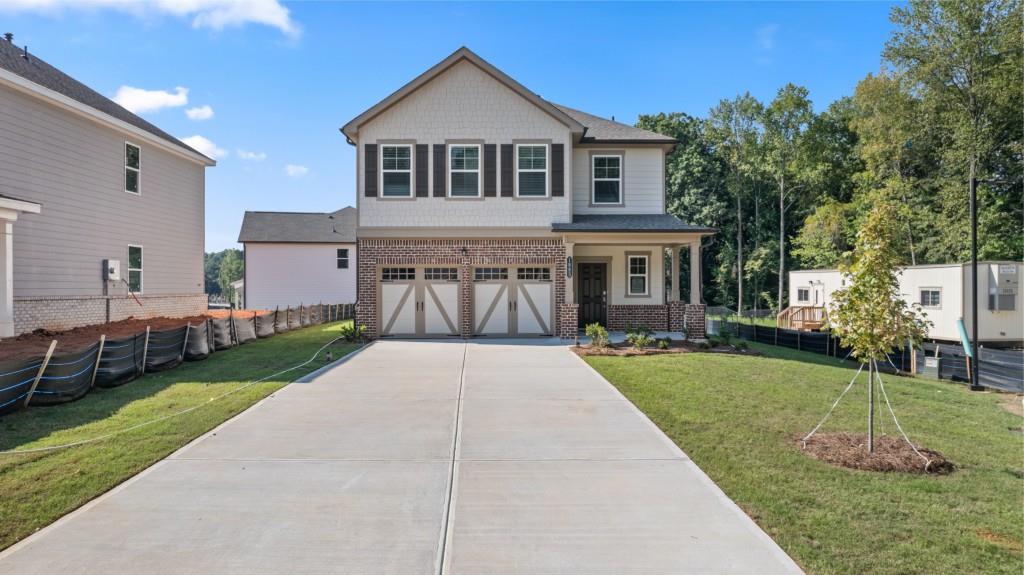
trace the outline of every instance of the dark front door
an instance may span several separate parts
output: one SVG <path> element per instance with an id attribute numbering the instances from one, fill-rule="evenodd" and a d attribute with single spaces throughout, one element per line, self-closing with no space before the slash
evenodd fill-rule
<path id="1" fill-rule="evenodd" d="M 579 324 L 581 328 L 590 323 L 598 323 L 607 327 L 606 304 L 607 288 L 606 284 L 607 274 L 607 263 L 580 263 L 577 274 L 579 313 Z"/>

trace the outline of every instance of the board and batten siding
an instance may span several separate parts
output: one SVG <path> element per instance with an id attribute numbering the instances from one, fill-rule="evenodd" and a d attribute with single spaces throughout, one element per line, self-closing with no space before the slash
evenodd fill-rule
<path id="1" fill-rule="evenodd" d="M 102 259 L 120 259 L 123 277 L 127 277 L 128 244 L 144 246 L 144 295 L 203 293 L 204 207 L 204 167 L 119 132 L 0 85 L 0 194 L 39 203 L 43 213 L 23 215 L 13 226 L 13 281 L 15 298 L 59 296 L 91 296 L 103 294 Z M 127 139 L 141 148 L 141 196 L 124 192 L 124 146 Z M 111 290 L 111 296 L 126 293 L 124 284 Z"/>
<path id="2" fill-rule="evenodd" d="M 602 148 L 585 146 L 573 148 L 573 179 L 572 192 L 573 212 L 577 214 L 665 214 L 664 171 L 665 151 L 660 147 L 619 146 Z M 614 155 L 624 153 L 623 174 L 624 203 L 620 205 L 601 205 L 595 206 L 591 204 L 591 155 L 604 153 Z"/>
<path id="3" fill-rule="evenodd" d="M 525 227 L 549 228 L 553 222 L 571 221 L 571 199 L 572 166 L 568 159 L 572 144 L 570 131 L 568 127 L 470 62 L 462 61 L 360 127 L 359 134 L 357 182 L 358 192 L 359 226 L 366 227 Z M 429 196 L 404 199 L 365 197 L 365 144 L 399 140 L 431 145 L 430 161 Z M 563 179 L 564 194 L 560 197 L 528 198 L 502 197 L 500 191 L 503 187 L 500 145 L 521 141 L 540 140 L 563 145 L 566 157 Z M 447 166 L 437 165 L 433 145 L 444 145 L 452 139 L 498 145 L 496 156 L 497 197 L 483 197 L 485 168 L 481 170 L 481 197 L 477 199 L 435 197 L 437 170 L 445 170 Z"/>
<path id="4" fill-rule="evenodd" d="M 356 299 L 356 279 L 357 265 L 355 244 L 271 243 L 245 243 L 245 288 L 246 306 L 250 309 L 271 309 L 323 303 L 328 304 L 354 303 Z M 349 268 L 337 269 L 337 249 L 349 249 Z"/>

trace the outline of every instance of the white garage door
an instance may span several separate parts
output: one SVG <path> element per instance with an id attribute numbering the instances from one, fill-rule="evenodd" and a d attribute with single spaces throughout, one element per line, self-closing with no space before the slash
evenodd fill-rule
<path id="1" fill-rule="evenodd" d="M 553 285 L 550 267 L 482 267 L 473 269 L 473 329 L 475 335 L 503 335 L 510 336 L 549 335 L 553 333 Z"/>
<path id="2" fill-rule="evenodd" d="M 458 267 L 385 267 L 380 270 L 380 322 L 382 336 L 444 336 L 459 335 L 458 318 L 459 300 Z"/>

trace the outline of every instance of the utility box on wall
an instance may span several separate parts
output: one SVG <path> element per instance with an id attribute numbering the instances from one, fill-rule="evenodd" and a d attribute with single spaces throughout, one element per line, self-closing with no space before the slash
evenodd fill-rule
<path id="1" fill-rule="evenodd" d="M 991 270 L 989 277 L 990 284 L 989 289 L 989 309 L 995 311 L 1014 311 L 1016 307 L 1016 300 L 1019 288 L 1019 278 L 1016 264 L 999 264 L 996 270 Z"/>
<path id="2" fill-rule="evenodd" d="M 103 262 L 103 280 L 117 282 L 121 281 L 120 262 L 119 260 L 111 259 L 105 259 Z"/>

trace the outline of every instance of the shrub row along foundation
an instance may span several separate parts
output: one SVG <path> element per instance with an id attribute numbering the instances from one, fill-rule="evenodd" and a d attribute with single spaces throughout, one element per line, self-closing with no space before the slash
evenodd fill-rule
<path id="1" fill-rule="evenodd" d="M 142 332 L 133 336 L 116 340 L 107 340 L 104 334 L 96 344 L 84 350 L 64 355 L 53 355 L 59 340 L 53 340 L 45 356 L 24 360 L 0 362 L 0 415 L 31 405 L 53 405 L 77 400 L 84 396 L 94 387 L 112 388 L 129 383 L 144 374 L 172 369 L 185 361 L 197 361 L 209 357 L 212 353 L 299 328 L 353 318 L 354 306 L 350 304 L 304 306 L 244 317 L 231 313 L 228 318 L 212 319 L 170 330 Z"/>

